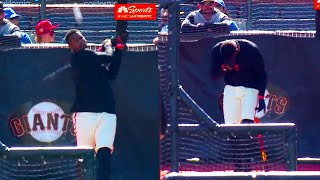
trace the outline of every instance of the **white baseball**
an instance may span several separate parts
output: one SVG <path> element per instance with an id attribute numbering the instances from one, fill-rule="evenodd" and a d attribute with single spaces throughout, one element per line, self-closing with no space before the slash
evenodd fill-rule
<path id="1" fill-rule="evenodd" d="M 41 102 L 32 107 L 28 113 L 28 120 L 31 130 L 30 135 L 37 140 L 41 142 L 51 142 L 57 140 L 63 133 L 62 129 L 64 121 L 61 117 L 64 113 L 64 111 L 57 105 L 51 102 Z M 53 114 L 52 115 L 54 119 L 55 118 L 54 114 L 58 114 L 57 130 L 55 130 L 51 123 L 51 129 L 47 129 L 49 128 L 47 122 L 48 124 L 47 114 L 49 113 Z M 34 117 L 35 114 L 40 114 L 42 122 L 45 128 L 44 130 L 40 130 L 40 125 L 36 125 L 36 129 L 35 131 L 32 129 L 34 125 L 35 120 Z"/>
<path id="2" fill-rule="evenodd" d="M 78 6 L 74 6 L 76 7 L 73 7 L 73 11 L 75 19 L 78 24 L 80 24 L 84 21 L 83 20 L 82 14 L 79 7 Z"/>

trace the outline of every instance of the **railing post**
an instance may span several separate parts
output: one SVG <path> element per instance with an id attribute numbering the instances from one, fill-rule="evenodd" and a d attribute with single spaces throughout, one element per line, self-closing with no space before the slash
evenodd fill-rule
<path id="1" fill-rule="evenodd" d="M 168 7 L 169 15 L 169 19 L 168 26 L 169 30 L 168 41 L 168 50 L 169 48 L 168 57 L 169 64 L 171 79 L 170 95 L 171 113 L 170 124 L 171 124 L 170 128 L 171 140 L 171 172 L 179 172 L 179 160 L 178 162 L 179 157 L 178 150 L 179 150 L 178 143 L 178 123 L 177 108 L 178 104 L 177 102 L 179 86 L 179 70 L 178 72 L 179 64 L 179 55 L 180 33 L 180 27 L 179 0 L 173 0 Z"/>
<path id="2" fill-rule="evenodd" d="M 315 36 L 318 40 L 320 37 L 320 10 L 316 10 L 315 17 L 315 25 L 316 29 L 315 27 L 316 32 Z"/>
<path id="3" fill-rule="evenodd" d="M 252 0 L 247 0 L 247 17 L 246 26 L 246 30 L 252 30 Z"/>
<path id="4" fill-rule="evenodd" d="M 289 131 L 287 134 L 287 141 L 286 139 L 288 152 L 287 154 L 286 171 L 296 171 L 297 161 L 297 130 L 295 125 L 294 128 L 291 128 L 287 131 Z"/>
<path id="5" fill-rule="evenodd" d="M 40 0 L 40 20 L 44 20 L 46 18 L 45 14 L 46 4 L 46 0 Z"/>
<path id="6" fill-rule="evenodd" d="M 128 36 L 127 28 L 128 26 L 128 21 L 124 20 L 117 20 L 116 23 L 116 35 L 119 35 L 120 36 L 122 41 L 125 43 L 127 42 Z M 116 3 L 117 4 L 127 4 L 128 2 L 128 0 L 117 0 Z"/>

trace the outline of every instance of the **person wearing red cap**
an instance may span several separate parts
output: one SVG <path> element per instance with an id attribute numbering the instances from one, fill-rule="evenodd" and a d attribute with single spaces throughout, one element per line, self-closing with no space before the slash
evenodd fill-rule
<path id="1" fill-rule="evenodd" d="M 58 24 L 54 25 L 48 20 L 43 20 L 39 22 L 38 22 L 35 28 L 36 32 L 36 33 L 35 41 L 38 43 L 50 43 L 54 42 L 54 34 L 55 36 L 54 29 L 57 28 L 59 26 Z"/>

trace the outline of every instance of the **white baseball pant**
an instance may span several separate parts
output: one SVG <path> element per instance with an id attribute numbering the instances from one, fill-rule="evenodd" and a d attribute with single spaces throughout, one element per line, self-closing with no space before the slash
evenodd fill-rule
<path id="1" fill-rule="evenodd" d="M 94 148 L 97 153 L 98 148 L 107 147 L 113 150 L 113 146 L 115 137 L 116 129 L 116 123 L 117 118 L 115 114 L 111 114 L 103 112 L 104 113 L 82 112 L 73 113 L 73 118 L 76 130 L 77 146 L 90 146 Z"/>
<path id="2" fill-rule="evenodd" d="M 224 116 L 225 124 L 240 124 L 242 119 L 249 119 L 254 120 L 254 117 L 256 112 L 255 108 L 257 107 L 258 103 L 258 93 L 259 91 L 257 89 L 249 88 L 241 86 L 234 86 L 226 85 L 224 89 L 223 104 L 223 112 Z"/>

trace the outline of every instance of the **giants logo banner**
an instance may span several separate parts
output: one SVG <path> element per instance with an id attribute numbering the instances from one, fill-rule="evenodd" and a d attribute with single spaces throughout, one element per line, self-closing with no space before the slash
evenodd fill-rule
<path id="1" fill-rule="evenodd" d="M 67 135 L 75 136 L 75 131 L 72 119 L 72 115 L 65 113 L 63 109 L 65 109 L 63 103 L 47 101 L 42 101 L 37 103 L 29 102 L 16 109 L 14 113 L 10 114 L 9 119 L 9 125 L 11 129 L 13 135 L 23 141 L 26 139 L 32 139 L 32 141 L 40 143 L 52 143 Z"/>
<path id="2" fill-rule="evenodd" d="M 114 19 L 117 20 L 156 20 L 156 4 L 115 4 L 114 9 Z"/>

